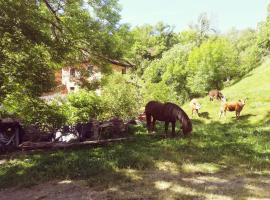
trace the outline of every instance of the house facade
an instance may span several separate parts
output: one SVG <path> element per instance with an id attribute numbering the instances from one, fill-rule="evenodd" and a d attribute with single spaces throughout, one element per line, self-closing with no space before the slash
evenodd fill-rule
<path id="1" fill-rule="evenodd" d="M 82 78 L 86 79 L 88 81 L 93 81 L 97 80 L 98 81 L 102 78 L 102 74 L 99 67 L 98 67 L 94 65 L 89 62 L 82 62 L 82 63 L 72 66 L 68 66 L 64 67 L 60 70 L 55 73 L 56 88 L 51 92 L 47 93 L 43 95 L 42 96 L 43 99 L 51 99 L 58 95 L 64 96 L 69 93 L 78 91 L 80 89 L 80 85 Z M 111 65 L 113 72 L 118 72 L 124 74 L 125 74 L 130 67 L 132 67 L 132 65 L 130 64 L 112 60 Z M 101 90 L 96 90 L 97 94 L 99 94 Z"/>

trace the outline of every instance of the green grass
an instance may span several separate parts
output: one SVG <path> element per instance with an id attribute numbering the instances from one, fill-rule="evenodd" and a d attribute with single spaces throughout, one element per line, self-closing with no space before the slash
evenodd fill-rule
<path id="1" fill-rule="evenodd" d="M 190 139 L 176 138 L 170 138 L 164 139 L 161 135 L 163 131 L 163 124 L 158 124 L 158 130 L 156 136 L 149 136 L 143 126 L 136 127 L 135 140 L 116 144 L 101 148 L 44 152 L 29 154 L 12 154 L 0 157 L 4 160 L 0 166 L 0 188 L 15 186 L 29 186 L 46 181 L 67 179 L 76 180 L 85 180 L 90 187 L 98 185 L 104 189 L 120 184 L 122 191 L 130 191 L 129 187 L 134 187 L 145 196 L 161 198 L 164 187 L 177 183 L 179 188 L 186 186 L 182 179 L 175 180 L 173 177 L 181 176 L 196 177 L 200 175 L 222 178 L 229 182 L 232 177 L 242 176 L 247 177 L 253 177 L 257 180 L 265 176 L 269 177 L 270 163 L 270 60 L 253 71 L 242 80 L 227 88 L 223 92 L 230 101 L 237 100 L 248 96 L 248 101 L 241 114 L 240 120 L 235 120 L 235 113 L 228 113 L 226 118 L 219 119 L 220 101 L 209 102 L 208 97 L 198 99 L 202 105 L 202 117 L 194 117 L 192 121 L 194 130 Z M 201 189 L 199 185 L 191 185 L 192 191 L 187 192 L 188 196 L 182 196 L 188 198 L 201 196 L 210 189 Z M 228 197 L 231 193 L 233 197 L 245 197 L 250 195 L 243 187 L 240 193 L 228 188 Z M 190 115 L 188 103 L 182 107 Z M 163 182 L 168 179 L 172 182 Z M 142 187 L 148 190 L 142 191 Z"/>

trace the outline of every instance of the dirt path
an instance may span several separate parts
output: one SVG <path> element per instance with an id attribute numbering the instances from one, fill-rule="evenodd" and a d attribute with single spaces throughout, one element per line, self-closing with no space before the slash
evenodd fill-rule
<path id="1" fill-rule="evenodd" d="M 7 200 L 64 200 L 74 199 L 79 200 L 122 199 L 142 200 L 143 199 L 160 199 L 164 200 L 175 199 L 224 199 L 228 200 L 241 199 L 254 199 L 263 200 L 270 199 L 270 175 L 260 176 L 242 176 L 218 174 L 207 174 L 197 173 L 186 175 L 178 174 L 171 171 L 145 171 L 125 170 L 125 175 L 130 178 L 122 182 L 114 183 L 97 183 L 86 181 L 76 181 L 68 180 L 48 182 L 27 188 L 12 188 L 0 190 L 0 200 Z"/>
<path id="2" fill-rule="evenodd" d="M 75 182 L 66 180 L 64 181 L 54 182 L 50 182 L 34 186 L 27 188 L 15 188 L 7 189 L 0 191 L 0 199 L 3 200 L 39 200 L 43 199 L 50 200 L 56 199 L 54 200 L 74 200 L 98 199 L 96 197 L 96 192 L 92 191 L 87 187 L 83 181 L 77 181 Z"/>

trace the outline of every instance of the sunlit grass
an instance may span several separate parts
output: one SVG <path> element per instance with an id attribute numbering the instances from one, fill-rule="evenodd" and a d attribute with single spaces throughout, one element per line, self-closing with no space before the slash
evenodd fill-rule
<path id="1" fill-rule="evenodd" d="M 213 163 L 200 163 L 196 164 L 190 163 L 184 163 L 182 166 L 183 171 L 187 173 L 202 173 L 213 174 L 219 172 L 221 170 L 220 166 L 217 165 Z"/>
<path id="2" fill-rule="evenodd" d="M 0 188 L 15 186 L 27 186 L 52 180 L 85 180 L 89 187 L 99 186 L 120 199 L 125 199 L 127 194 L 137 199 L 139 193 L 144 197 L 152 197 L 156 199 L 173 199 L 181 194 L 183 199 L 192 199 L 202 197 L 208 199 L 245 199 L 251 196 L 262 197 L 260 186 L 265 189 L 269 183 L 265 178 L 270 176 L 270 88 L 270 60 L 263 65 L 250 73 L 252 74 L 241 81 L 223 91 L 230 101 L 245 97 L 249 98 L 246 105 L 241 113 L 240 119 L 236 121 L 234 113 L 228 113 L 226 118 L 219 119 L 220 101 L 209 102 L 208 97 L 198 99 L 202 105 L 201 112 L 204 116 L 192 118 L 193 132 L 190 139 L 185 139 L 180 137 L 164 139 L 163 134 L 164 128 L 162 123 L 157 124 L 157 133 L 149 136 L 144 126 L 136 126 L 134 140 L 115 144 L 105 147 L 92 149 L 70 150 L 28 154 L 11 155 L 0 158 Z M 188 103 L 182 107 L 190 115 Z M 235 177 L 242 177 L 242 182 Z"/>

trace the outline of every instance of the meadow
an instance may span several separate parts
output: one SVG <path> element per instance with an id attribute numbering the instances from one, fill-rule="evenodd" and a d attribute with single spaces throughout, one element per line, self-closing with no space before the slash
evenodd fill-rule
<path id="1" fill-rule="evenodd" d="M 193 129 L 191 137 L 185 138 L 179 136 L 175 138 L 163 138 L 164 125 L 158 122 L 156 134 L 148 134 L 143 123 L 134 127 L 133 139 L 129 141 L 98 148 L 70 150 L 25 153 L 21 152 L 0 156 L 0 188 L 27 188 L 50 181 L 58 183 L 63 180 L 74 182 L 83 181 L 83 185 L 89 189 L 98 192 L 96 199 L 237 199 L 255 199 L 270 198 L 270 111 L 270 60 L 266 60 L 261 66 L 252 71 L 241 80 L 227 87 L 222 91 L 229 101 L 233 101 L 243 98 L 248 97 L 247 103 L 241 113 L 240 120 L 235 120 L 235 113 L 227 113 L 227 117 L 219 118 L 220 101 L 215 100 L 211 103 L 208 97 L 198 99 L 202 105 L 200 118 L 196 116 L 192 117 Z M 182 106 L 190 117 L 191 112 L 188 103 Z"/>

